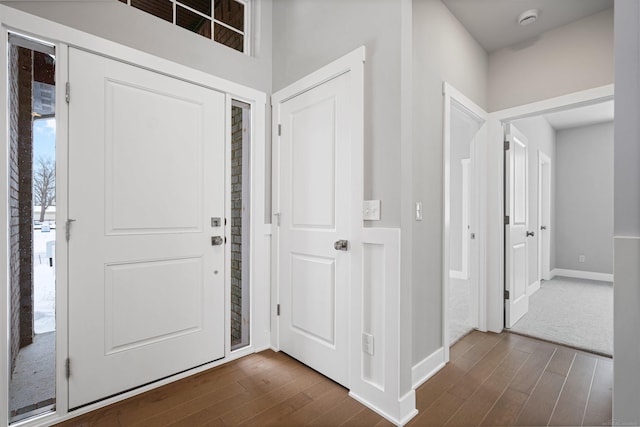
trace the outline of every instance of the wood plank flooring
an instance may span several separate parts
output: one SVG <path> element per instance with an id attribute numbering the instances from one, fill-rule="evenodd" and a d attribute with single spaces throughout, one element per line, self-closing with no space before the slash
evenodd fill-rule
<path id="1" fill-rule="evenodd" d="M 497 334 L 473 332 L 451 347 L 451 362 L 417 390 L 416 396 L 419 413 L 408 426 L 482 426 L 606 425 L 611 423 L 612 360 L 606 358 L 508 333 Z M 284 354 L 265 351 L 238 360 L 64 422 L 61 426 L 365 426 L 387 427 L 392 424 L 348 396 L 347 390 Z"/>

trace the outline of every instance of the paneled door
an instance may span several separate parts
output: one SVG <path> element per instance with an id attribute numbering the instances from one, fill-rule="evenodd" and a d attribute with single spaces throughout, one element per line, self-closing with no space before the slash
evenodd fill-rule
<path id="1" fill-rule="evenodd" d="M 127 64 L 72 48 L 69 55 L 69 77 L 71 92 L 69 108 L 69 218 L 68 228 L 69 238 L 69 402 L 72 409 L 224 357 L 224 237 L 222 228 L 213 226 L 212 217 L 224 217 L 224 137 L 225 97 L 221 93 Z"/>
<path id="2" fill-rule="evenodd" d="M 350 144 L 350 130 L 348 89 L 350 74 L 346 73 L 278 104 L 278 115 L 281 131 L 279 142 L 279 213 L 280 217 L 278 263 L 280 316 L 279 329 L 280 349 L 339 383 L 348 387 L 348 305 L 350 282 L 349 222 L 351 213 Z"/>
<path id="3" fill-rule="evenodd" d="M 512 125 L 506 125 L 506 140 L 509 144 L 505 151 L 505 215 L 509 218 L 505 228 L 505 327 L 510 328 L 528 311 L 528 296 L 527 292 L 528 270 L 528 253 L 529 247 L 528 240 L 533 234 L 528 228 L 528 142 L 525 136 Z"/>

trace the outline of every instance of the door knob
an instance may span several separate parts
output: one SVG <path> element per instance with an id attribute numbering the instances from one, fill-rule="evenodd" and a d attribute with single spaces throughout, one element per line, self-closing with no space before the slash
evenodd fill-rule
<path id="1" fill-rule="evenodd" d="M 526 237 L 532 237 L 534 236 L 534 232 L 532 231 L 527 231 L 526 233 Z"/>
<path id="2" fill-rule="evenodd" d="M 541 228 L 540 226 L 541 230 L 546 230 L 547 228 L 547 226 L 541 226 Z"/>
<path id="3" fill-rule="evenodd" d="M 211 238 L 211 242 L 212 246 L 218 246 L 223 244 L 224 242 L 224 241 L 223 237 L 219 236 L 212 236 Z"/>
<path id="4" fill-rule="evenodd" d="M 348 251 L 348 241 L 346 240 L 339 240 L 334 243 L 334 248 L 335 250 L 344 251 Z"/>

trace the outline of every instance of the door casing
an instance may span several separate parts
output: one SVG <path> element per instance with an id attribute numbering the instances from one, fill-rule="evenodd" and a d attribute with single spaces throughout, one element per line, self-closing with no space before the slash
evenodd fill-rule
<path id="1" fill-rule="evenodd" d="M 599 103 L 613 99 L 614 93 L 614 84 L 600 87 L 577 92 L 545 100 L 506 109 L 490 113 L 488 117 L 488 127 L 489 137 L 487 147 L 487 167 L 486 172 L 487 186 L 486 198 L 488 235 L 485 249 L 487 256 L 486 272 L 487 294 L 487 330 L 498 333 L 504 329 L 504 300 L 503 296 L 504 284 L 504 207 L 502 201 L 504 190 L 504 125 L 516 120 L 548 113 Z"/>

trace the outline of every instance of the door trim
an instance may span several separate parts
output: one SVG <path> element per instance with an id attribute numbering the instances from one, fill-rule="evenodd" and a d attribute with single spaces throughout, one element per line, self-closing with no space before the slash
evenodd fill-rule
<path id="1" fill-rule="evenodd" d="M 225 353 L 225 358 L 73 411 L 68 410 L 68 384 L 65 376 L 64 361 L 67 357 L 68 330 L 67 319 L 67 246 L 64 238 L 57 239 L 56 294 L 56 395 L 56 411 L 25 422 L 20 426 L 50 425 L 126 399 L 243 356 L 269 347 L 269 280 L 257 280 L 268 276 L 269 266 L 268 243 L 269 226 L 264 224 L 265 186 L 266 94 L 262 92 L 160 57 L 107 40 L 61 24 L 26 13 L 5 5 L 0 6 L 0 67 L 7 69 L 7 46 L 9 30 L 43 40 L 55 41 L 57 62 L 56 71 L 56 81 L 63 83 L 56 85 L 56 99 L 64 100 L 68 73 L 67 62 L 69 45 L 100 55 L 113 58 L 175 78 L 228 94 L 233 98 L 251 105 L 251 273 L 251 321 L 252 333 L 250 346 L 231 353 Z M 66 102 L 60 101 L 56 112 L 58 117 L 56 143 L 58 199 L 57 222 L 67 220 L 67 126 L 68 109 Z M 0 351 L 0 391 L 0 419 L 8 420 L 8 352 Z M 6 228 L 0 228 L 0 255 L 7 259 L 8 236 Z M 0 316 L 7 322 L 8 293 L 0 293 Z M 0 103 L 0 126 L 7 130 L 7 103 Z M 6 177 L 7 153 L 1 152 L 0 157 L 0 174 Z M 0 199 L 8 207 L 8 196 L 5 186 L 0 186 Z M 7 262 L 0 262 L 0 275 L 7 276 Z M 1 328 L 0 339 L 8 343 L 7 328 Z M 7 211 L 0 208 L 0 220 L 7 224 Z M 7 100 L 6 85 L 0 85 L 0 94 Z M 3 144 L 7 143 L 8 132 L 2 132 L 0 140 Z"/>
<path id="2" fill-rule="evenodd" d="M 614 93 L 614 84 L 603 86 L 494 112 L 489 114 L 488 125 L 489 138 L 487 146 L 487 167 L 486 171 L 487 187 L 487 212 L 486 210 L 488 231 L 485 251 L 487 255 L 487 273 L 486 277 L 487 289 L 487 330 L 498 333 L 504 329 L 504 301 L 503 297 L 504 281 L 504 208 L 502 201 L 504 190 L 504 171 L 503 126 L 507 123 L 519 119 L 562 110 L 595 104 L 613 99 Z"/>
<path id="3" fill-rule="evenodd" d="M 478 296 L 476 301 L 478 330 L 486 331 L 485 312 L 485 293 L 484 254 L 485 228 L 482 220 L 486 198 L 484 195 L 486 191 L 483 176 L 484 169 L 483 154 L 487 142 L 486 125 L 488 114 L 481 108 L 449 83 L 443 82 L 444 103 L 443 136 L 443 241 L 442 252 L 443 256 L 442 273 L 442 332 L 445 363 L 449 361 L 449 321 L 448 317 L 450 274 L 450 221 L 451 187 L 449 172 L 451 164 L 450 154 L 451 148 L 451 136 L 450 132 L 451 118 L 451 109 L 454 104 L 461 108 L 480 124 L 473 146 L 476 165 L 474 172 L 475 179 L 470 180 L 476 182 L 477 204 L 475 211 L 469 213 L 470 220 L 478 227 L 475 231 L 476 235 L 477 256 L 476 263 Z"/>

